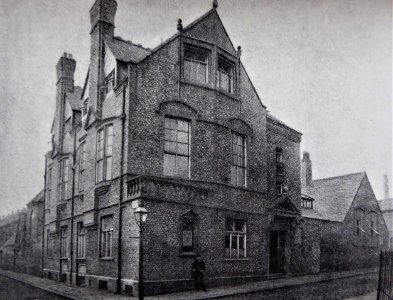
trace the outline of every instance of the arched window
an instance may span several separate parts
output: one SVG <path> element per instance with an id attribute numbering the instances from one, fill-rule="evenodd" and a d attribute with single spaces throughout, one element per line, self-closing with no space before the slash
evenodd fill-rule
<path id="1" fill-rule="evenodd" d="M 355 214 L 355 227 L 356 235 L 359 236 L 360 236 L 365 233 L 364 226 L 363 221 L 364 223 L 364 211 L 361 209 L 356 209 Z"/>
<path id="2" fill-rule="evenodd" d="M 370 217 L 370 235 L 373 236 L 377 236 L 379 235 L 378 228 L 378 223 L 377 216 L 376 212 L 371 212 Z"/>

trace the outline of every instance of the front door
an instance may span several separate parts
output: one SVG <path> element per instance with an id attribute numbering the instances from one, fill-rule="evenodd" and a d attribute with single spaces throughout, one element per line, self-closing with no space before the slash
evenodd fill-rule
<path id="1" fill-rule="evenodd" d="M 270 232 L 270 257 L 269 272 L 270 274 L 285 273 L 285 231 L 279 230 L 275 230 Z"/>

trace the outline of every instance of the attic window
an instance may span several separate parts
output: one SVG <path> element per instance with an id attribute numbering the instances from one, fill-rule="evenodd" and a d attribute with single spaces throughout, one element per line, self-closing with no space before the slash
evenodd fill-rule
<path id="1" fill-rule="evenodd" d="M 106 85 L 106 93 L 107 93 L 113 90 L 115 86 L 115 70 L 113 69 L 108 75 L 105 79 L 104 82 L 105 87 Z"/>
<path id="2" fill-rule="evenodd" d="M 82 110 L 82 116 L 85 116 L 87 114 L 87 110 L 88 100 L 87 98 L 83 103 Z"/>
<path id="3" fill-rule="evenodd" d="M 208 83 L 208 52 L 204 49 L 186 45 L 184 52 L 184 78 L 190 81 L 202 83 Z"/>
<path id="4" fill-rule="evenodd" d="M 313 200 L 311 199 L 306 199 L 302 198 L 301 201 L 301 207 L 304 208 L 313 209 Z"/>
<path id="5" fill-rule="evenodd" d="M 219 88 L 229 93 L 234 93 L 234 73 L 235 67 L 233 63 L 221 56 L 219 56 L 218 63 L 218 84 Z"/>

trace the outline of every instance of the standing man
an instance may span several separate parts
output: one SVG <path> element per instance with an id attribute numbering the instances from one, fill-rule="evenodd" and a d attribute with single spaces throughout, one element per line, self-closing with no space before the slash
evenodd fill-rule
<path id="1" fill-rule="evenodd" d="M 206 269 L 205 263 L 202 260 L 200 255 L 198 253 L 192 265 L 192 270 L 195 286 L 196 291 L 203 289 L 203 291 L 207 291 L 207 287 L 204 281 L 204 273 Z"/>

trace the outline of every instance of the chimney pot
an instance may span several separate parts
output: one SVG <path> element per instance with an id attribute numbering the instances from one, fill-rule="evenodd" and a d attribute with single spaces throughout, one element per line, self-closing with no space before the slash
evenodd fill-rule
<path id="1" fill-rule="evenodd" d="M 182 19 L 179 18 L 178 21 L 177 26 L 177 30 L 180 32 L 183 30 Z"/>
<path id="2" fill-rule="evenodd" d="M 213 1 L 212 5 L 214 9 L 217 9 L 218 5 L 218 0 L 213 0 Z"/>
<path id="3" fill-rule="evenodd" d="M 237 48 L 237 56 L 240 57 L 242 53 L 242 52 L 240 44 Z"/>

